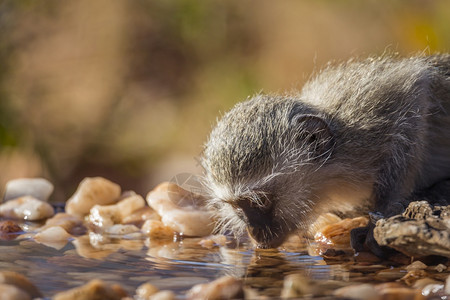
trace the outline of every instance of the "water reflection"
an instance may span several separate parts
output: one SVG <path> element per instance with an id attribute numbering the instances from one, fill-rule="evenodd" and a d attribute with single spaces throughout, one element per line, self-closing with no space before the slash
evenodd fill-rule
<path id="1" fill-rule="evenodd" d="M 269 296 L 279 296 L 284 276 L 294 273 L 302 273 L 315 278 L 328 279 L 333 276 L 332 267 L 325 265 L 321 258 L 305 255 L 305 249 L 296 252 L 284 250 L 253 250 L 247 242 L 229 243 L 225 246 L 208 248 L 201 246 L 201 239 L 189 238 L 174 240 L 154 240 L 137 237 L 130 239 L 119 238 L 91 232 L 85 235 L 77 237 L 58 249 L 39 244 L 28 238 L 9 241 L 0 241 L 0 269 L 18 272 L 26 276 L 39 287 L 48 298 L 57 292 L 83 284 L 92 279 L 97 278 L 109 283 L 117 283 L 123 286 L 130 295 L 134 295 L 135 289 L 144 282 L 150 282 L 160 289 L 170 289 L 181 296 L 195 284 L 208 282 L 225 275 L 230 275 L 244 279 L 245 284 Z"/>

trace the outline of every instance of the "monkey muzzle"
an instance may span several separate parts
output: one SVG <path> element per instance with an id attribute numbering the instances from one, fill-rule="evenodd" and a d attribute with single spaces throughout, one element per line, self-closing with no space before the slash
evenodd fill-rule
<path id="1" fill-rule="evenodd" d="M 264 249 L 279 247 L 286 238 L 285 229 L 273 218 L 273 206 L 268 202 L 264 203 L 267 205 L 256 204 L 248 199 L 243 199 L 238 201 L 237 206 L 237 211 L 239 216 L 247 225 L 247 231 L 249 235 L 256 247 Z"/>

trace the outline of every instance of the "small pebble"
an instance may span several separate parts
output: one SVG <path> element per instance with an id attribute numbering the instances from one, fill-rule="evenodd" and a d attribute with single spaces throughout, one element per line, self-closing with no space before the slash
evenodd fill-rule
<path id="1" fill-rule="evenodd" d="M 160 290 L 150 283 L 145 283 L 141 285 L 136 289 L 136 297 L 141 300 L 141 299 L 144 300 L 150 299 L 150 295 L 151 296 L 155 294 Z"/>
<path id="2" fill-rule="evenodd" d="M 404 268 L 408 271 L 419 270 L 423 270 L 427 268 L 427 265 L 420 261 L 414 261 L 414 262 Z"/>
<path id="3" fill-rule="evenodd" d="M 65 231 L 71 234 L 80 235 L 78 234 L 83 234 L 86 230 L 81 219 L 79 217 L 65 213 L 58 213 L 51 218 L 46 220 L 46 222 L 44 226 L 39 229 L 43 230 L 51 227 L 58 226 L 62 227 Z"/>
<path id="4" fill-rule="evenodd" d="M 73 196 L 66 202 L 66 211 L 67 213 L 83 217 L 88 214 L 91 208 L 95 205 L 107 205 L 115 203 L 118 201 L 121 193 L 121 189 L 119 185 L 101 177 L 95 177 L 91 178 L 86 178 L 82 180 Z"/>
<path id="5" fill-rule="evenodd" d="M 375 300 L 380 299 L 380 295 L 379 293 L 372 284 L 361 284 L 359 285 L 352 285 L 340 288 L 334 291 L 333 295 L 344 298 L 350 299 L 354 299 Z"/>
<path id="6" fill-rule="evenodd" d="M 166 226 L 163 222 L 156 220 L 147 220 L 143 225 L 141 231 L 152 239 L 173 239 L 174 235 L 176 235 L 176 233 L 172 227 Z"/>
<path id="7" fill-rule="evenodd" d="M 102 299 L 119 300 L 127 296 L 126 292 L 120 286 L 116 285 L 108 285 L 101 280 L 97 279 L 93 279 L 86 284 L 57 294 L 51 299 L 56 300 L 63 300 L 94 299 Z"/>
<path id="8" fill-rule="evenodd" d="M 34 236 L 34 240 L 39 243 L 49 246 L 56 249 L 62 249 L 67 243 L 72 236 L 62 227 L 60 226 L 51 226 L 53 227 L 49 227 L 38 233 Z"/>
<path id="9" fill-rule="evenodd" d="M 47 180 L 43 178 L 20 178 L 8 181 L 6 184 L 4 198 L 3 196 L 4 201 L 8 201 L 14 199 L 25 196 L 31 196 L 42 201 L 47 201 L 54 189 L 54 185 Z"/>
<path id="10" fill-rule="evenodd" d="M 6 220 L 4 221 L 0 221 L 0 240 L 12 240 L 16 238 L 22 230 L 22 228 L 15 222 L 11 220 Z"/>
<path id="11" fill-rule="evenodd" d="M 165 291 L 160 291 L 156 293 L 148 298 L 150 300 L 173 300 L 177 297 L 176 296 L 172 291 L 164 290 Z"/>
<path id="12" fill-rule="evenodd" d="M 158 212 L 161 217 L 162 222 L 176 231 L 186 236 L 206 236 L 211 234 L 214 228 L 213 213 L 204 207 L 204 199 L 200 196 L 184 190 L 175 184 L 166 182 L 159 185 L 152 191 L 148 193 L 146 200 L 149 205 Z"/>
<path id="13" fill-rule="evenodd" d="M 239 299 L 244 298 L 244 294 L 243 283 L 242 281 L 233 277 L 228 276 L 224 276 L 209 283 L 203 284 L 198 284 L 194 286 L 186 293 L 187 299 L 198 300 L 210 300 L 233 299 Z"/>
<path id="14" fill-rule="evenodd" d="M 150 207 L 149 206 L 145 206 L 135 211 L 129 215 L 124 217 L 122 220 L 123 225 L 124 224 L 132 224 L 137 226 L 138 227 L 142 227 L 143 223 L 147 220 L 161 220 L 161 218 L 157 212 Z"/>
<path id="15" fill-rule="evenodd" d="M 40 220 L 48 218 L 54 215 L 54 210 L 52 206 L 46 202 L 37 199 L 30 196 L 25 196 L 23 197 L 17 198 L 0 205 L 0 216 L 11 218 L 27 220 L 32 221 Z"/>
<path id="16" fill-rule="evenodd" d="M 132 195 L 112 205 L 95 205 L 90 209 L 90 213 L 88 217 L 89 222 L 98 228 L 105 229 L 115 224 L 123 223 L 123 219 L 131 214 L 135 211 L 144 207 L 145 205 L 145 200 L 139 195 Z"/>
<path id="17" fill-rule="evenodd" d="M 133 225 L 128 225 L 116 224 L 106 229 L 105 232 L 106 234 L 115 235 L 124 235 L 132 233 L 140 232 L 140 229 Z"/>
<path id="18" fill-rule="evenodd" d="M 31 300 L 31 297 L 24 291 L 13 285 L 7 284 L 0 284 L 0 299 L 5 300 Z"/>
<path id="19" fill-rule="evenodd" d="M 43 297 L 41 293 L 33 283 L 26 277 L 21 274 L 11 271 L 0 271 L 0 284 L 3 284 L 12 285 L 25 292 L 32 298 L 36 298 Z"/>
<path id="20" fill-rule="evenodd" d="M 435 268 L 436 271 L 440 273 L 446 270 L 447 268 L 448 267 L 442 264 L 438 264 Z"/>
<path id="21" fill-rule="evenodd" d="M 365 227 L 368 223 L 368 219 L 365 217 L 356 217 L 358 218 L 348 219 L 348 218 L 333 224 L 328 225 L 324 227 L 319 231 L 315 234 L 314 238 L 316 242 L 322 245 L 327 246 L 350 246 L 350 233 L 352 229 L 359 227 Z"/>

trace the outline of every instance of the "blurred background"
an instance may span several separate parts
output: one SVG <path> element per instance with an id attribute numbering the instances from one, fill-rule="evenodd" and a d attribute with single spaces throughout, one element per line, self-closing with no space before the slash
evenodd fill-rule
<path id="1" fill-rule="evenodd" d="M 444 52 L 450 49 L 450 2 L 446 0 L 339 1 L 335 0 L 302 1 L 242 0 L 221 1 L 167 0 L 130 1 L 88 0 L 64 1 L 0 0 L 0 189 L 11 178 L 41 176 L 49 179 L 55 186 L 54 201 L 63 201 L 71 195 L 80 181 L 87 176 L 103 176 L 120 184 L 123 189 L 145 194 L 156 184 L 179 173 L 202 173 L 197 162 L 208 134 L 218 117 L 238 102 L 257 92 L 278 92 L 300 88 L 312 73 L 329 61 L 342 61 L 354 56 L 363 57 L 388 53 L 410 54 Z"/>

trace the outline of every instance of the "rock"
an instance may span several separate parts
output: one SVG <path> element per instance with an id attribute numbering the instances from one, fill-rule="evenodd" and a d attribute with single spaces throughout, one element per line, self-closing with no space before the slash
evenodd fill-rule
<path id="1" fill-rule="evenodd" d="M 151 296 L 155 294 L 160 290 L 150 283 L 144 283 L 137 288 L 136 293 L 136 298 L 144 300 L 150 299 L 150 295 Z"/>
<path id="2" fill-rule="evenodd" d="M 310 231 L 312 238 L 319 231 L 320 231 L 325 227 L 339 222 L 343 219 L 332 213 L 326 213 L 321 215 L 320 215 L 309 228 L 309 233 Z"/>
<path id="3" fill-rule="evenodd" d="M 135 211 L 144 207 L 145 205 L 145 200 L 139 195 L 135 194 L 124 199 L 112 205 L 95 205 L 90 209 L 90 213 L 88 217 L 89 222 L 98 228 L 103 229 L 107 228 L 115 224 L 121 224 L 126 217 L 130 215 Z"/>
<path id="4" fill-rule="evenodd" d="M 374 236 L 379 245 L 393 248 L 409 256 L 420 257 L 432 255 L 437 255 L 450 257 L 450 206 L 438 206 L 432 207 L 425 201 L 420 201 L 411 203 L 402 215 L 398 215 L 387 219 L 382 219 L 377 222 L 374 231 Z"/>
<path id="5" fill-rule="evenodd" d="M 161 221 L 155 220 L 147 220 L 143 225 L 141 231 L 152 239 L 173 239 L 174 235 L 176 235 L 176 233 L 174 229 L 170 227 L 165 225 Z"/>
<path id="6" fill-rule="evenodd" d="M 161 221 L 165 224 L 181 234 L 188 236 L 205 236 L 210 235 L 214 228 L 213 212 L 207 210 L 204 205 L 206 200 L 201 196 L 191 193 L 172 183 L 162 183 L 156 187 L 153 191 L 149 192 L 146 199 L 149 205 L 158 212 L 161 217 Z"/>
<path id="7" fill-rule="evenodd" d="M 0 216 L 11 218 L 27 220 L 32 221 L 41 220 L 50 217 L 54 215 L 54 211 L 53 207 L 49 204 L 45 202 L 39 200 L 30 196 L 25 196 L 16 199 L 10 200 L 7 202 L 0 205 Z"/>
<path id="8" fill-rule="evenodd" d="M 426 286 L 421 289 L 421 294 L 426 297 L 436 297 L 436 299 L 445 299 L 447 298 L 444 291 L 444 284 L 440 283 L 433 283 L 435 284 L 430 284 Z"/>
<path id="9" fill-rule="evenodd" d="M 47 180 L 43 178 L 20 178 L 18 179 L 11 180 L 6 183 L 5 192 L 3 199 L 3 201 L 7 201 L 13 199 L 19 198 L 25 196 L 31 196 L 42 201 L 47 201 L 54 189 L 54 185 Z"/>
<path id="10" fill-rule="evenodd" d="M 156 293 L 148 298 L 150 300 L 175 300 L 176 296 L 175 295 L 172 291 L 164 290 L 165 291 L 160 291 Z"/>
<path id="11" fill-rule="evenodd" d="M 358 285 L 352 285 L 340 288 L 334 291 L 333 295 L 339 297 L 349 299 L 354 299 L 375 300 L 380 299 L 380 294 L 375 287 L 371 284 L 360 284 Z"/>
<path id="12" fill-rule="evenodd" d="M 122 220 L 123 225 L 124 224 L 132 224 L 137 226 L 138 227 L 142 227 L 145 221 L 150 220 L 161 220 L 161 218 L 157 212 L 152 208 L 148 206 L 145 206 L 133 212 L 129 215 L 125 216 Z"/>
<path id="13" fill-rule="evenodd" d="M 80 235 L 86 233 L 86 228 L 83 224 L 82 220 L 79 217 L 65 213 L 58 213 L 51 218 L 46 220 L 46 222 L 44 226 L 40 228 L 41 231 L 51 227 L 58 226 L 62 227 L 66 232 L 75 235 Z"/>
<path id="14" fill-rule="evenodd" d="M 233 299 L 240 299 L 244 298 L 244 294 L 243 283 L 241 280 L 228 276 L 224 276 L 209 283 L 203 284 L 198 284 L 194 286 L 186 293 L 187 299 L 198 300 L 210 300 Z"/>
<path id="15" fill-rule="evenodd" d="M 331 247 L 335 248 L 344 247 L 350 247 L 350 233 L 352 229 L 359 227 L 363 227 L 367 225 L 369 221 L 366 217 L 359 217 L 351 219 L 345 219 L 333 224 L 327 225 L 316 232 L 314 236 L 314 240 L 321 246 L 318 247 L 323 247 L 327 248 Z"/>
<path id="16" fill-rule="evenodd" d="M 4 300 L 31 300 L 31 297 L 25 292 L 13 285 L 5 284 L 0 284 L 0 291 L 1 299 Z"/>
<path id="17" fill-rule="evenodd" d="M 82 286 L 78 287 L 57 294 L 51 299 L 56 300 L 65 300 L 92 299 L 119 300 L 128 295 L 120 286 L 116 285 L 109 285 L 101 280 L 95 279 Z"/>
<path id="18" fill-rule="evenodd" d="M 281 297 L 286 298 L 303 297 L 307 295 L 314 295 L 316 290 L 316 284 L 312 283 L 310 279 L 300 274 L 293 274 L 287 275 L 284 279 L 283 284 L 283 288 L 281 292 Z"/>
<path id="19" fill-rule="evenodd" d="M 0 221 L 0 240 L 12 240 L 16 238 L 22 230 L 22 228 L 15 222 L 10 220 L 6 220 L 4 221 Z"/>
<path id="20" fill-rule="evenodd" d="M 447 268 L 448 267 L 442 264 L 438 264 L 435 268 L 436 271 L 440 273 L 446 270 Z"/>
<path id="21" fill-rule="evenodd" d="M 133 233 L 137 233 L 140 232 L 140 229 L 133 225 L 126 225 L 120 224 L 116 224 L 108 228 L 103 232 L 110 235 L 125 235 Z"/>
<path id="22" fill-rule="evenodd" d="M 33 298 L 38 298 L 43 296 L 39 290 L 37 288 L 29 279 L 22 275 L 18 273 L 10 271 L 0 271 L 0 284 L 10 285 L 14 286 L 29 295 L 29 297 Z"/>
<path id="23" fill-rule="evenodd" d="M 63 248 L 67 243 L 72 236 L 62 227 L 60 226 L 53 226 L 45 229 L 41 231 L 34 236 L 34 240 L 37 242 L 59 250 Z"/>
<path id="24" fill-rule="evenodd" d="M 73 196 L 66 202 L 66 211 L 67 213 L 83 217 L 88 214 L 91 208 L 95 205 L 107 205 L 115 203 L 119 200 L 121 190 L 120 186 L 102 177 L 94 177 L 92 178 L 86 178 L 82 180 Z"/>
<path id="25" fill-rule="evenodd" d="M 423 270 L 427 268 L 427 265 L 420 261 L 414 261 L 414 262 L 404 268 L 408 271 L 419 270 Z"/>

